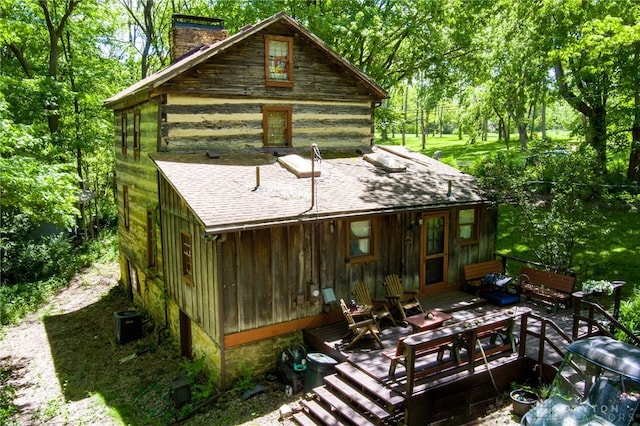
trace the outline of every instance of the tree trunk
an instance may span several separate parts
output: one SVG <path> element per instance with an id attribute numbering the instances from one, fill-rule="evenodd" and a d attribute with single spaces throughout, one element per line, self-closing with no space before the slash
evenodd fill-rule
<path id="1" fill-rule="evenodd" d="M 39 0 L 39 4 L 43 12 L 49 37 L 49 41 L 50 45 L 49 50 L 48 71 L 48 75 L 54 87 L 52 87 L 53 93 L 49 98 L 45 106 L 47 113 L 48 126 L 51 134 L 55 133 L 59 130 L 60 116 L 60 108 L 58 94 L 59 89 L 55 83 L 58 76 L 58 56 L 59 58 L 58 46 L 59 40 L 63 32 L 68 19 L 78 4 L 80 0 L 71 0 L 68 4 L 63 16 L 60 19 L 57 26 L 54 23 L 49 10 L 49 4 L 48 0 Z"/>
<path id="2" fill-rule="evenodd" d="M 638 77 L 635 85 L 634 104 L 635 109 L 634 116 L 634 120 L 632 126 L 632 138 L 627 175 L 627 179 L 640 183 L 640 74 L 636 74 Z M 637 42 L 635 46 L 635 55 L 636 63 L 640 63 L 640 42 Z"/>
<path id="3" fill-rule="evenodd" d="M 545 96 L 542 97 L 541 114 L 541 136 L 542 140 L 546 140 L 546 103 Z"/>
<path id="4" fill-rule="evenodd" d="M 408 82 L 407 85 L 405 85 L 403 105 L 403 110 L 402 131 L 402 146 L 406 146 L 406 128 L 407 116 L 408 88 Z"/>
<path id="5" fill-rule="evenodd" d="M 606 108 L 602 105 L 593 108 L 593 115 L 587 118 L 588 127 L 587 128 L 587 140 L 596 152 L 596 160 L 599 167 L 597 171 L 603 175 L 607 175 L 607 151 L 606 147 L 607 137 L 607 125 Z"/>
<path id="6" fill-rule="evenodd" d="M 421 108 L 420 111 L 420 121 L 421 121 L 420 125 L 421 129 L 422 148 L 423 152 L 426 148 L 426 132 L 427 130 L 425 124 L 425 113 L 423 108 Z M 427 112 L 427 116 L 426 120 L 428 124 L 428 114 Z"/>

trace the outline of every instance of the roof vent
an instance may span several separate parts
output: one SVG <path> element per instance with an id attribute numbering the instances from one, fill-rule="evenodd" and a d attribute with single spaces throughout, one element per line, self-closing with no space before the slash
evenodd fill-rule
<path id="1" fill-rule="evenodd" d="M 311 160 L 307 159 L 295 154 L 278 157 L 278 162 L 284 166 L 288 170 L 299 178 L 304 178 L 312 176 L 312 164 Z M 321 174 L 320 168 L 316 167 L 313 172 L 313 177 L 319 177 Z"/>
<path id="2" fill-rule="evenodd" d="M 403 172 L 406 170 L 406 166 L 401 162 L 395 158 L 391 157 L 389 154 L 379 151 L 371 154 L 366 154 L 363 158 L 368 162 L 372 164 L 377 167 L 379 167 L 389 173 L 399 172 Z"/>

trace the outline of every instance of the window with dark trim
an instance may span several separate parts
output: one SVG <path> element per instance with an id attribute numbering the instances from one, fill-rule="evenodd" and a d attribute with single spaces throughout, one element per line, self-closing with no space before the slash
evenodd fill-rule
<path id="1" fill-rule="evenodd" d="M 146 232 L 147 244 L 147 266 L 150 268 L 157 268 L 157 263 L 156 259 L 157 257 L 157 235 L 155 225 L 155 213 L 151 210 L 147 210 L 146 218 L 147 226 Z"/>
<path id="2" fill-rule="evenodd" d="M 126 230 L 129 230 L 130 224 L 130 212 L 129 193 L 129 189 L 127 185 L 123 186 L 123 218 L 124 226 Z"/>
<path id="3" fill-rule="evenodd" d="M 191 235 L 181 231 L 180 236 L 181 262 L 181 266 L 182 276 L 185 283 L 189 285 L 193 285 L 192 268 L 192 240 Z"/>
<path id="4" fill-rule="evenodd" d="M 141 290 L 140 285 L 138 273 L 137 269 L 134 265 L 130 264 L 129 273 L 130 271 L 130 277 L 129 277 L 132 289 L 133 292 L 134 290 L 137 294 L 141 294 Z"/>
<path id="5" fill-rule="evenodd" d="M 373 233 L 373 220 L 355 220 L 348 222 L 347 231 L 347 249 L 348 260 L 353 263 L 354 262 L 366 261 L 371 260 L 375 257 L 374 252 L 375 247 Z"/>
<path id="6" fill-rule="evenodd" d="M 478 243 L 478 210 L 475 208 L 458 209 L 458 244 L 460 245 Z"/>
<path id="7" fill-rule="evenodd" d="M 122 112 L 121 117 L 121 150 L 122 154 L 127 154 L 127 114 Z"/>
<path id="8" fill-rule="evenodd" d="M 292 146 L 292 111 L 291 107 L 279 106 L 263 106 L 263 142 L 264 146 Z"/>
<path id="9" fill-rule="evenodd" d="M 285 87 L 293 87 L 293 38 L 289 37 L 265 35 L 265 76 L 266 80 L 265 84 L 268 86 Z"/>
<path id="10" fill-rule="evenodd" d="M 135 159 L 139 159 L 140 155 L 140 140 L 141 136 L 140 121 L 140 110 L 135 110 L 133 117 L 133 143 L 134 155 Z"/>

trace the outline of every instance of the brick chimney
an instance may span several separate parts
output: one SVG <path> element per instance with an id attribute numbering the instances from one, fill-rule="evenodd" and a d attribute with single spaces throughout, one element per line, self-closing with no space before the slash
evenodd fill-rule
<path id="1" fill-rule="evenodd" d="M 224 29 L 224 19 L 174 14 L 172 17 L 172 27 L 170 33 L 170 51 L 172 63 L 193 51 L 205 45 L 209 45 L 228 37 L 228 31 Z"/>

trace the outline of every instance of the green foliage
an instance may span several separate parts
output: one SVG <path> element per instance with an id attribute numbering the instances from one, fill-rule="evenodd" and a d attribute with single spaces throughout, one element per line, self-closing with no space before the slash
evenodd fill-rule
<path id="1" fill-rule="evenodd" d="M 536 259 L 546 264 L 564 268 L 572 268 L 575 252 L 583 249 L 593 234 L 602 230 L 593 225 L 603 222 L 599 209 L 591 200 L 598 199 L 601 181 L 592 173 L 594 158 L 589 152 L 551 151 L 543 151 L 541 156 L 534 155 L 535 161 L 531 164 L 524 164 L 515 156 L 499 152 L 475 164 L 472 173 L 478 177 L 478 182 L 492 194 L 496 202 L 511 204 L 514 208 L 512 215 L 502 219 L 515 227 L 521 239 L 521 244 L 528 246 Z"/>
<path id="2" fill-rule="evenodd" d="M 621 302 L 619 321 L 626 327 L 636 336 L 640 336 L 640 287 L 634 287 L 633 292 L 629 298 Z M 623 341 L 627 341 L 631 343 L 627 335 L 619 331 L 615 337 Z"/>
<path id="3" fill-rule="evenodd" d="M 16 389 L 9 382 L 12 375 L 12 367 L 2 359 L 0 359 L 0 424 L 9 426 L 16 423 L 11 421 L 12 416 L 18 413 L 18 407 L 14 404 L 14 399 L 16 395 Z"/>
<path id="4" fill-rule="evenodd" d="M 2 172 L 2 208 L 14 208 L 30 218 L 34 222 L 47 222 L 64 227 L 70 227 L 74 221 L 74 215 L 77 214 L 76 203 L 78 199 L 77 178 L 73 169 L 67 164 L 53 162 L 59 152 L 52 144 L 50 138 L 34 136 L 35 130 L 32 126 L 20 125 L 13 122 L 6 116 L 7 107 L 0 94 L 0 118 L 0 137 L 0 168 Z"/>
<path id="5" fill-rule="evenodd" d="M 39 239 L 32 239 L 23 229 L 11 234 L 2 236 L 2 282 L 0 286 L 0 325 L 8 325 L 16 322 L 25 315 L 39 308 L 49 297 L 66 284 L 71 277 L 83 267 L 95 262 L 114 261 L 117 257 L 117 239 L 114 231 L 105 229 L 100 238 L 85 243 L 80 246 L 75 246 L 68 237 L 63 234 L 46 236 Z"/>
<path id="6" fill-rule="evenodd" d="M 205 368 L 205 358 L 202 357 L 192 361 L 192 360 L 185 359 L 181 364 L 182 369 L 183 368 L 185 375 L 191 386 L 192 402 L 200 402 L 205 399 L 211 397 L 217 389 L 213 381 Z"/>
<path id="7" fill-rule="evenodd" d="M 241 374 L 234 384 L 234 389 L 239 392 L 243 392 L 252 389 L 255 385 L 255 373 L 254 368 L 250 366 L 243 362 L 241 362 L 240 365 Z"/>

